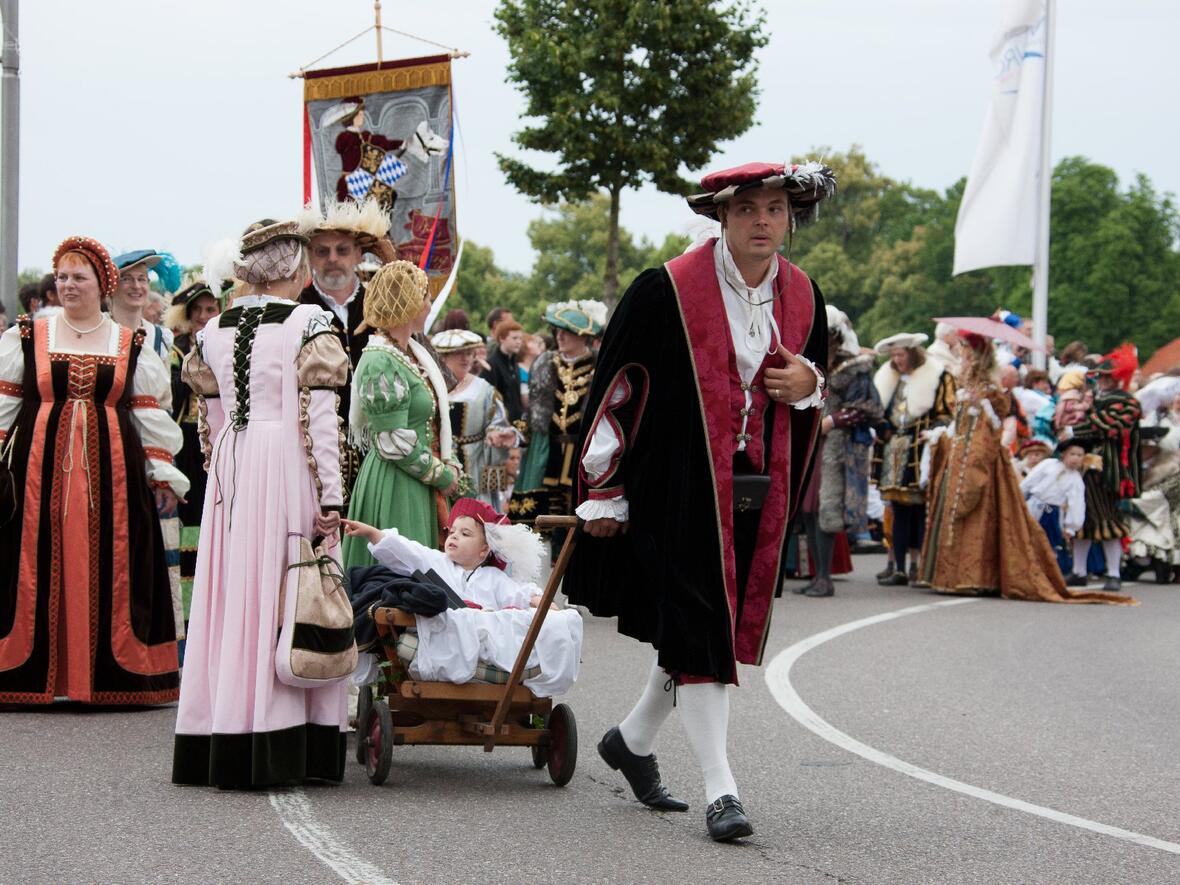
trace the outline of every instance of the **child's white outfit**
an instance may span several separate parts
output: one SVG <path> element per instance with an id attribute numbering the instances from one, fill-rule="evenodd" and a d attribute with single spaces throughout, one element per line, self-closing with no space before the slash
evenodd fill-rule
<path id="1" fill-rule="evenodd" d="M 1084 485 L 1080 471 L 1067 469 L 1061 461 L 1054 458 L 1046 458 L 1036 465 L 1021 482 L 1021 489 L 1026 499 L 1030 513 L 1038 520 L 1051 508 L 1056 507 L 1059 511 L 1061 529 L 1064 533 L 1077 535 L 1085 522 L 1085 496 Z"/>
<path id="2" fill-rule="evenodd" d="M 518 582 L 496 566 L 485 565 L 468 572 L 443 553 L 401 536 L 396 529 L 388 529 L 379 543 L 367 547 L 375 560 L 401 576 L 432 570 L 465 601 L 473 602 L 481 608 L 451 609 L 433 617 L 416 616 L 419 642 L 416 655 L 410 667 L 411 676 L 421 681 L 471 682 L 480 661 L 510 671 L 521 648 L 535 610 L 530 608 L 530 598 L 542 592 L 535 584 Z M 540 667 L 539 675 L 525 679 L 523 684 L 541 698 L 565 693 L 578 676 L 583 629 L 582 618 L 574 608 L 548 612 L 526 668 Z"/>

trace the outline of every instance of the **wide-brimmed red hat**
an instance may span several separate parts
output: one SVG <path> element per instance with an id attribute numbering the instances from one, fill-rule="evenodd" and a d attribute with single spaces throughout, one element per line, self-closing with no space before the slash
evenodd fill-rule
<path id="1" fill-rule="evenodd" d="M 68 252 L 80 253 L 94 269 L 103 296 L 112 296 L 116 290 L 119 280 L 119 271 L 106 248 L 96 240 L 81 236 L 71 236 L 60 242 L 53 255 L 52 266 L 55 273 L 61 257 Z"/>
<path id="2" fill-rule="evenodd" d="M 687 198 L 689 206 L 695 212 L 717 220 L 719 206 L 743 191 L 760 187 L 783 188 L 786 192 L 794 222 L 805 222 L 815 216 L 819 202 L 836 192 L 836 178 L 832 169 L 818 162 L 811 161 L 792 165 L 755 162 L 707 174 L 701 181 L 702 193 Z"/>

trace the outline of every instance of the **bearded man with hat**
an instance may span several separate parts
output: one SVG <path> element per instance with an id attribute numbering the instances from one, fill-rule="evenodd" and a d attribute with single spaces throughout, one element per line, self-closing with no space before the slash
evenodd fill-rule
<path id="1" fill-rule="evenodd" d="M 833 171 L 817 163 L 791 165 L 753 163 L 704 177 L 702 194 L 688 198 L 691 209 L 721 223 L 721 235 L 656 269 L 645 270 L 626 291 L 605 333 L 578 447 L 577 514 L 586 521 L 586 537 L 577 545 L 563 584 L 570 601 L 604 617 L 617 616 L 619 632 L 655 646 L 656 656 L 636 707 L 597 746 L 607 765 L 623 773 L 640 802 L 662 811 L 688 810 L 663 784 L 653 751 L 659 728 L 677 705 L 693 751 L 705 777 L 706 831 L 718 842 L 750 836 L 754 830 L 743 808 L 727 758 L 728 685 L 739 683 L 738 663 L 759 665 L 767 638 L 772 600 L 781 580 L 787 528 L 799 504 L 815 453 L 823 395 L 828 336 L 823 296 L 804 272 L 777 254 L 790 232 L 836 190 Z"/>
<path id="2" fill-rule="evenodd" d="M 389 216 L 373 198 L 359 203 L 350 200 L 329 204 L 320 218 L 308 209 L 312 217 L 301 219 L 305 226 L 312 229 L 308 251 L 311 268 L 311 282 L 300 294 L 299 302 L 319 307 L 330 312 L 332 328 L 348 355 L 354 371 L 369 340 L 370 331 L 364 325 L 365 286 L 356 271 L 367 251 L 377 255 L 382 263 L 397 259 L 396 251 L 387 237 L 390 224 Z M 342 470 L 346 491 L 350 493 L 360 469 L 362 454 L 350 444 L 343 455 Z M 347 427 L 352 391 L 346 386 L 340 390 L 339 416 Z"/>

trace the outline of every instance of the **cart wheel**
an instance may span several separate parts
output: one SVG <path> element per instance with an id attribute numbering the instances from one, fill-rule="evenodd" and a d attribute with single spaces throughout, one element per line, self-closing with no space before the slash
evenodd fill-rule
<path id="1" fill-rule="evenodd" d="M 556 786 L 565 786 L 572 779 L 577 761 L 577 731 L 575 718 L 571 709 L 566 704 L 558 704 L 552 709 L 547 722 L 550 733 L 550 742 L 546 752 L 549 775 Z"/>
<path id="2" fill-rule="evenodd" d="M 381 785 L 386 780 L 391 766 L 393 729 L 391 713 L 388 704 L 383 700 L 376 700 L 370 710 L 365 730 L 366 746 L 366 766 L 370 782 L 375 785 Z"/>
<path id="3" fill-rule="evenodd" d="M 359 689 L 356 720 L 357 724 L 356 735 L 356 762 L 363 765 L 366 761 L 366 742 L 368 717 L 373 704 L 373 688 L 369 685 L 364 685 Z"/>

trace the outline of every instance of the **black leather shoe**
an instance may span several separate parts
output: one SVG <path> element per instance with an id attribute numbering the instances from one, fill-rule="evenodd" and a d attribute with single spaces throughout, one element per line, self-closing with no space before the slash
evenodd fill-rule
<path id="1" fill-rule="evenodd" d="M 904 573 L 894 571 L 887 576 L 883 578 L 878 579 L 877 584 L 884 586 L 901 586 L 906 585 L 910 582 Z"/>
<path id="2" fill-rule="evenodd" d="M 1103 590 L 1107 592 L 1121 592 L 1121 579 L 1118 577 L 1107 577 L 1103 586 Z"/>
<path id="3" fill-rule="evenodd" d="M 876 580 L 881 581 L 891 576 L 895 571 L 892 561 L 886 568 L 876 574 Z"/>
<path id="4" fill-rule="evenodd" d="M 834 586 L 831 579 L 822 580 L 817 578 L 813 584 L 806 587 L 804 592 L 807 597 L 829 597 L 834 595 Z"/>
<path id="5" fill-rule="evenodd" d="M 636 798 L 646 805 L 657 810 L 683 812 L 688 810 L 688 804 L 671 796 L 661 781 L 655 754 L 640 756 L 633 753 L 628 749 L 618 727 L 611 727 L 597 745 L 599 754 L 609 767 L 622 773 L 631 787 Z"/>
<path id="6" fill-rule="evenodd" d="M 1072 574 L 1066 578 L 1066 587 L 1086 587 L 1088 584 L 1088 580 L 1086 576 Z"/>
<path id="7" fill-rule="evenodd" d="M 706 824 L 709 835 L 714 841 L 727 841 L 752 836 L 754 831 L 739 800 L 735 796 L 727 794 L 712 802 L 706 810 Z"/>

